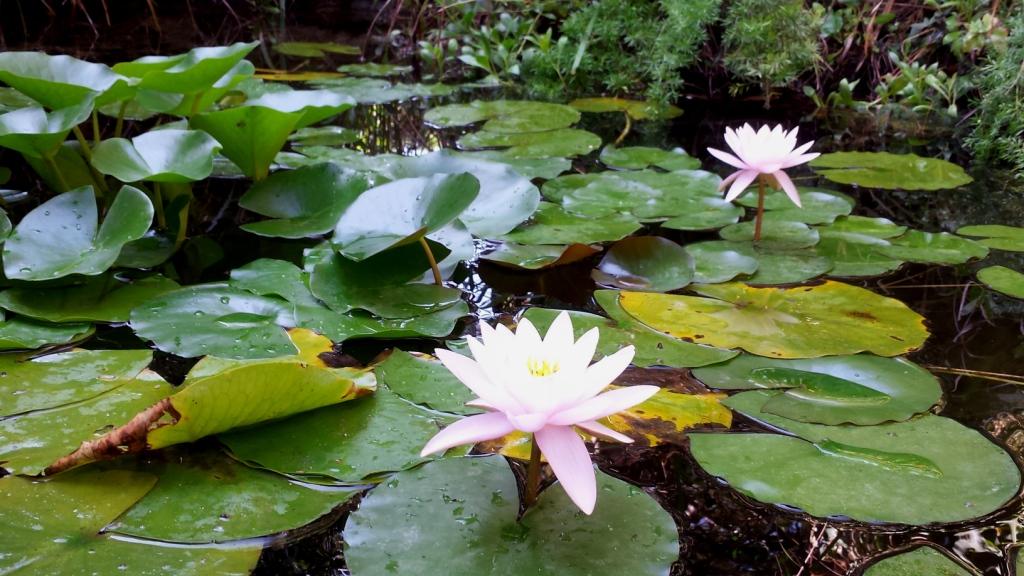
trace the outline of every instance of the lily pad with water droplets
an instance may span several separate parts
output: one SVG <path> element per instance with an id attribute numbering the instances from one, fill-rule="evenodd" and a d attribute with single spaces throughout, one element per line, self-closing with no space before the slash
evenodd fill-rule
<path id="1" fill-rule="evenodd" d="M 488 574 L 495 576 L 530 574 L 558 574 L 568 576 L 614 573 L 640 576 L 666 574 L 678 555 L 677 531 L 671 516 L 641 489 L 598 472 L 597 506 L 591 516 L 580 513 L 557 484 L 545 488 L 535 506 L 518 522 L 518 492 L 515 477 L 504 458 L 494 456 L 481 458 L 444 459 L 398 475 L 369 494 L 345 526 L 346 560 L 354 576 L 383 576 L 389 574 L 425 574 L 443 564 L 451 574 Z M 611 532 L 617 535 L 610 542 L 605 536 Z"/>
<path id="2" fill-rule="evenodd" d="M 0 307 L 15 313 L 35 319 L 57 323 L 74 322 L 125 322 L 129 320 L 131 310 L 151 299 L 178 288 L 178 283 L 159 275 L 152 276 L 136 280 L 126 280 L 107 275 L 85 278 L 84 282 L 61 287 L 45 288 L 31 288 L 23 287 L 11 288 L 0 292 Z"/>
<path id="3" fill-rule="evenodd" d="M 392 392 L 411 402 L 433 409 L 456 414 L 476 414 L 483 411 L 471 406 L 465 406 L 467 402 L 477 397 L 443 365 L 434 357 L 421 354 L 414 355 L 404 351 L 395 349 L 376 369 L 378 377 Z"/>
<path id="4" fill-rule="evenodd" d="M 757 355 L 780 358 L 811 358 L 830 355 L 850 354 L 866 351 L 885 356 L 897 356 L 919 348 L 929 336 L 922 317 L 898 300 L 883 297 L 866 289 L 828 280 L 822 285 L 790 288 L 758 288 L 739 283 L 700 286 L 695 289 L 702 297 L 633 292 L 621 292 L 620 304 L 634 318 L 655 329 L 677 337 L 724 348 L 740 348 Z"/>
<path id="5" fill-rule="evenodd" d="M 914 154 L 896 154 L 885 152 L 838 152 L 823 154 L 811 161 L 810 165 L 815 171 L 829 180 L 843 184 L 850 184 L 870 188 L 916 190 L 938 190 L 954 188 L 970 183 L 974 180 L 960 167 L 943 159 L 922 157 Z"/>

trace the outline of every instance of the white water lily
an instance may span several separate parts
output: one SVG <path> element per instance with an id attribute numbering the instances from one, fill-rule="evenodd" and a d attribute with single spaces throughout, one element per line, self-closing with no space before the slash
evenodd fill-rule
<path id="1" fill-rule="evenodd" d="M 566 493 L 583 512 L 591 514 L 596 502 L 596 478 L 589 452 L 574 427 L 599 436 L 623 442 L 632 442 L 631 438 L 600 424 L 597 420 L 629 408 L 648 399 L 660 389 L 656 386 L 642 385 L 604 391 L 630 364 L 636 350 L 630 345 L 591 365 L 599 337 L 598 328 L 591 329 L 576 342 L 569 314 L 563 312 L 554 321 L 543 339 L 529 320 L 520 321 L 515 333 L 500 324 L 495 328 L 481 322 L 481 341 L 471 337 L 467 339 L 474 359 L 443 349 L 436 350 L 436 355 L 455 376 L 479 397 L 470 403 L 489 411 L 453 423 L 431 439 L 422 451 L 423 456 L 457 446 L 498 438 L 517 430 L 534 434 L 534 441 L 547 460 Z"/>

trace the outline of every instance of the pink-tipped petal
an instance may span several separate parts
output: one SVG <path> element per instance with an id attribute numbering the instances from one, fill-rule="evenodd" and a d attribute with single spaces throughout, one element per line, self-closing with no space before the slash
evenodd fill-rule
<path id="1" fill-rule="evenodd" d="M 547 422 L 552 425 L 573 425 L 599 419 L 632 407 L 645 401 L 658 392 L 659 387 L 650 385 L 641 385 L 621 388 L 605 392 L 589 400 L 552 415 Z"/>
<path id="2" fill-rule="evenodd" d="M 594 468 L 585 444 L 572 428 L 567 426 L 549 426 L 535 432 L 534 438 L 569 498 L 586 514 L 592 514 L 596 502 L 597 492 Z"/>
<path id="3" fill-rule="evenodd" d="M 725 163 L 735 168 L 744 169 L 749 167 L 741 160 L 737 157 L 726 152 L 712 148 L 707 148 L 708 152 L 713 156 Z"/>
<path id="4" fill-rule="evenodd" d="M 585 370 L 594 356 L 600 337 L 599 329 L 595 327 L 589 330 L 585 333 L 576 341 L 567 357 L 571 364 L 567 364 L 562 368 L 573 373 Z"/>
<path id="5" fill-rule="evenodd" d="M 806 163 L 818 157 L 821 153 L 808 153 L 801 155 L 787 158 L 780 168 L 784 169 Z"/>
<path id="6" fill-rule="evenodd" d="M 797 190 L 794 184 L 787 174 L 781 170 L 773 173 L 773 175 L 791 201 L 799 207 L 802 207 L 801 201 Z"/>
<path id="7" fill-rule="evenodd" d="M 480 398 L 476 398 L 466 402 L 465 405 L 468 406 L 480 408 L 493 411 L 498 410 L 496 406 L 487 401 Z"/>
<path id="8" fill-rule="evenodd" d="M 502 437 L 511 432 L 515 429 L 503 413 L 498 412 L 471 416 L 453 423 L 434 436 L 425 446 L 421 452 L 421 457 L 460 445 L 471 444 Z"/>
<path id="9" fill-rule="evenodd" d="M 595 421 L 577 423 L 576 426 L 595 435 L 624 443 L 632 443 L 633 439 L 601 424 Z"/>
<path id="10" fill-rule="evenodd" d="M 518 414 L 507 414 L 508 421 L 518 430 L 530 433 L 538 431 L 547 424 L 548 416 L 546 413 L 520 413 Z"/>
<path id="11" fill-rule="evenodd" d="M 632 361 L 635 355 L 635 348 L 631 345 L 623 348 L 593 364 L 586 369 L 585 384 L 579 391 L 578 400 L 584 400 L 596 396 L 622 374 Z"/>
<path id="12" fill-rule="evenodd" d="M 503 410 L 508 410 L 519 406 L 502 388 L 495 384 L 479 362 L 457 353 L 444 349 L 436 349 L 435 354 L 444 365 L 455 377 L 480 398 Z M 468 339 L 472 348 L 476 339 Z"/>
<path id="13" fill-rule="evenodd" d="M 721 182 L 718 186 L 718 190 L 720 191 L 724 189 L 742 173 L 745 171 L 743 170 L 739 170 L 732 173 L 725 178 Z"/>
<path id="14" fill-rule="evenodd" d="M 725 201 L 732 201 L 742 194 L 759 175 L 758 171 L 750 170 L 745 170 L 738 173 L 738 175 L 732 184 L 725 198 Z"/>

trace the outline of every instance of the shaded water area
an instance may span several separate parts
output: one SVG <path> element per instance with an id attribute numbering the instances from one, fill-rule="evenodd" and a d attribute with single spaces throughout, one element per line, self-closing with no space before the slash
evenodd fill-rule
<path id="1" fill-rule="evenodd" d="M 602 469 L 647 489 L 672 515 L 679 528 L 680 556 L 672 575 L 785 574 L 857 574 L 867 560 L 923 542 L 946 549 L 980 574 L 1010 576 L 1018 542 L 1024 544 L 1024 497 L 1020 494 L 1000 510 L 972 521 L 934 527 L 872 525 L 840 519 L 822 519 L 750 500 L 704 472 L 684 447 L 664 446 L 652 450 L 600 443 L 594 457 Z M 909 264 L 884 277 L 847 282 L 898 299 L 926 318 L 932 335 L 923 349 L 908 356 L 941 378 L 946 400 L 935 411 L 985 433 L 1011 453 L 1019 465 L 1024 461 L 1024 387 L 989 378 L 985 373 L 1024 375 L 1024 302 L 996 294 L 973 281 L 974 264 L 950 267 Z M 925 156 L 948 156 L 964 166 L 970 163 L 954 142 L 940 138 L 917 141 L 897 131 L 863 130 L 808 118 L 806 110 L 787 107 L 784 100 L 767 112 L 757 103 L 709 103 L 695 101 L 681 104 L 686 113 L 671 123 L 639 123 L 624 144 L 683 148 L 709 166 L 717 166 L 704 151 L 708 145 L 718 146 L 724 127 L 771 121 L 800 126 L 802 139 L 814 138 L 822 151 L 880 149 L 917 152 Z M 251 218 L 234 204 L 249 185 L 243 180 L 211 179 L 195 187 L 197 211 L 189 246 L 174 258 L 184 283 L 221 280 L 233 269 L 260 256 L 297 261 L 313 241 L 256 240 L 237 227 Z M 949 231 L 974 223 L 1018 225 L 1024 210 L 1024 190 L 999 173 L 978 168 L 972 185 L 939 192 L 898 192 L 839 188 L 857 199 L 855 214 L 883 217 L 927 231 Z M 590 275 L 601 254 L 582 261 L 537 272 L 518 272 L 483 260 L 462 264 L 453 277 L 479 320 L 512 322 L 525 307 L 538 306 L 600 313 Z M 452 146 L 459 132 L 432 130 L 421 119 L 427 108 L 453 100 L 507 96 L 496 89 L 461 93 L 454 98 L 357 107 L 338 118 L 338 124 L 361 131 L 361 138 L 352 147 L 370 154 L 390 153 L 414 155 Z M 341 531 L 354 501 L 314 525 L 269 541 L 256 574 L 346 574 Z M 368 362 L 385 348 L 431 351 L 439 342 L 427 340 L 357 341 L 340 346 L 338 363 Z M 612 142 L 622 128 L 620 115 L 584 115 L 581 126 Z M 85 347 L 139 346 L 130 329 L 103 328 Z M 179 382 L 193 362 L 160 352 L 155 368 L 172 382 Z M 679 391 L 700 387 L 686 369 L 661 369 L 662 385 Z M 648 227 L 641 231 L 683 243 L 716 238 L 715 232 L 695 233 Z M 988 263 L 1024 269 L 1024 254 L 993 252 Z M 733 428 L 760 429 L 758 425 L 737 414 Z M 576 160 L 573 168 L 584 173 L 595 166 L 593 158 Z M 212 245 L 220 246 L 224 257 L 208 260 L 205 256 Z M 473 321 L 466 319 L 460 328 L 474 334 Z M 491 247 L 478 240 L 478 252 Z M 813 179 L 807 170 L 796 175 Z"/>

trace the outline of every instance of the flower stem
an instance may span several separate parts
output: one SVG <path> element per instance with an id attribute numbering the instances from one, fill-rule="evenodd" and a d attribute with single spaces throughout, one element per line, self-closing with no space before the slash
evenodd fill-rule
<path id="1" fill-rule="evenodd" d="M 535 503 L 539 491 L 541 462 L 541 451 L 534 435 L 531 439 L 531 455 L 527 471 L 526 488 L 524 500 L 525 508 L 528 509 Z"/>
<path id="2" fill-rule="evenodd" d="M 441 286 L 443 283 L 443 279 L 435 258 L 425 237 L 420 236 L 419 242 L 425 253 L 429 263 L 434 279 L 436 285 Z"/>
<path id="3" fill-rule="evenodd" d="M 755 228 L 753 240 L 755 242 L 759 242 L 761 238 L 764 208 L 765 192 L 764 177 L 760 174 L 758 177 L 758 202 L 755 223 Z"/>

